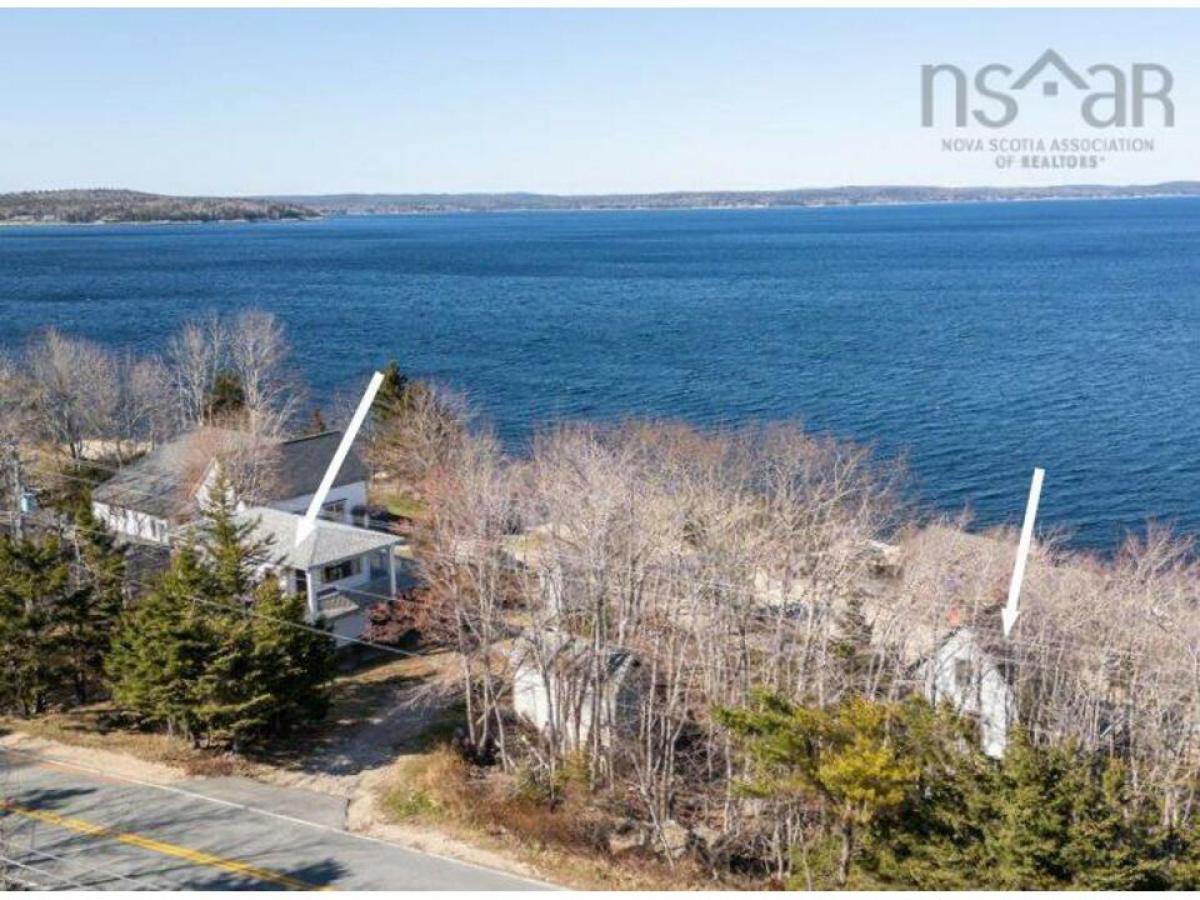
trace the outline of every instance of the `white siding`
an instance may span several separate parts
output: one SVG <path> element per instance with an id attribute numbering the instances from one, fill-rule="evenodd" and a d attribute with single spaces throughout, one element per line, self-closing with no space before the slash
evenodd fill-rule
<path id="1" fill-rule="evenodd" d="M 353 524 L 351 515 L 354 507 L 367 505 L 367 490 L 365 482 L 360 481 L 332 488 L 326 498 L 323 507 L 340 502 L 345 504 L 344 517 L 340 520 L 347 524 Z M 303 515 L 306 511 L 313 495 L 309 494 L 301 496 L 274 501 L 268 504 L 271 508 Z"/>
<path id="2" fill-rule="evenodd" d="M 558 728 L 562 740 L 569 746 L 578 747 L 587 742 L 593 727 L 593 704 L 595 689 L 590 682 L 583 685 L 568 683 L 553 673 L 549 677 L 549 690 L 543 673 L 530 657 L 518 661 L 513 674 L 512 704 L 514 711 L 541 731 L 548 730 L 552 725 Z M 607 746 L 614 739 L 627 739 L 636 734 L 641 687 L 638 678 L 631 675 L 629 668 L 623 666 L 619 672 L 613 673 L 605 684 L 599 704 L 600 722 L 600 741 Z"/>
<path id="3" fill-rule="evenodd" d="M 105 523 L 109 529 L 125 537 L 166 546 L 169 542 L 169 524 L 165 519 L 127 508 L 97 502 L 93 502 L 93 513 L 97 519 Z"/>
<path id="4" fill-rule="evenodd" d="M 999 758 L 1005 754 L 1009 726 L 1016 722 L 1014 696 L 995 660 L 982 648 L 969 628 L 963 628 L 944 641 L 926 666 L 926 697 L 934 704 L 947 700 L 962 714 L 978 721 L 981 746 L 986 755 Z"/>

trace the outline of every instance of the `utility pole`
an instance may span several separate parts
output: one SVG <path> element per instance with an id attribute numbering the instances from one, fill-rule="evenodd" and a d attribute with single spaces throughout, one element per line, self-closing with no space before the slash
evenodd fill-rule
<path id="1" fill-rule="evenodd" d="M 23 513 L 24 491 L 19 454 L 15 440 L 9 439 L 4 442 L 4 447 L 10 463 L 11 488 L 12 492 L 12 519 L 13 535 L 17 540 L 21 540 L 23 536 Z"/>

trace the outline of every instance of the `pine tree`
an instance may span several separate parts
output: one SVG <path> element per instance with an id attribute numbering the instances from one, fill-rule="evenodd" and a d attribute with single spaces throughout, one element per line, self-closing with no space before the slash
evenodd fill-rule
<path id="1" fill-rule="evenodd" d="M 259 573 L 265 563 L 273 559 L 269 540 L 255 538 L 256 523 L 252 521 L 238 521 L 235 495 L 230 483 L 219 473 L 209 495 L 201 524 L 193 537 L 203 550 L 203 557 L 213 576 L 213 589 L 216 593 L 211 599 L 233 607 L 245 603 L 258 582 Z"/>
<path id="2" fill-rule="evenodd" d="M 333 644 L 327 634 L 313 630 L 305 621 L 306 602 L 301 596 L 284 594 L 276 580 L 270 579 L 257 586 L 245 611 L 220 611 L 209 614 L 219 634 L 219 649 L 212 657 L 197 685 L 201 719 L 205 722 L 210 739 L 231 745 L 235 751 L 245 744 L 273 736 L 286 734 L 302 723 L 321 720 L 329 708 L 328 688 L 334 673 Z"/>
<path id="3" fill-rule="evenodd" d="M 911 698 L 903 705 L 902 726 L 896 730 L 900 752 L 919 766 L 919 784 L 899 810 L 877 821 L 867 841 L 864 864 L 885 886 L 921 890 L 961 890 L 983 887 L 983 831 L 993 812 L 995 764 L 980 751 L 971 726 L 948 708 L 934 709 L 921 698 Z"/>
<path id="4" fill-rule="evenodd" d="M 67 557 L 59 540 L 54 537 L 41 541 L 0 538 L 0 649 L 0 706 L 15 708 L 25 717 L 43 713 L 52 695 L 63 682 L 65 665 L 59 623 L 63 608 L 71 602 L 72 587 Z"/>
<path id="5" fill-rule="evenodd" d="M 1166 887 L 1166 876 L 1147 839 L 1154 829 L 1145 811 L 1129 794 L 1124 764 L 1117 758 L 1107 760 L 1098 776 L 1090 760 L 1076 759 L 1069 775 L 1061 781 L 1061 790 L 1070 805 L 1070 820 L 1062 853 L 1064 864 L 1070 869 L 1072 886 L 1089 890 L 1132 890 L 1162 889 Z"/>
<path id="6" fill-rule="evenodd" d="M 124 605 L 126 558 L 112 534 L 93 516 L 90 504 L 85 498 L 74 511 L 73 547 L 75 575 L 74 588 L 66 597 L 59 618 L 63 646 L 68 658 L 77 701 L 82 704 L 88 701 L 91 688 L 103 675 L 103 661 L 108 651 L 114 627 Z"/>
<path id="7" fill-rule="evenodd" d="M 412 385 L 407 376 L 403 374 L 395 360 L 390 360 L 383 371 L 383 380 L 377 393 L 373 406 L 374 419 L 381 424 L 386 424 L 402 413 L 409 402 Z"/>
<path id="8" fill-rule="evenodd" d="M 218 637 L 210 617 L 196 598 L 211 592 L 213 579 L 192 549 L 184 547 L 177 554 L 156 588 L 141 598 L 135 607 L 122 614 L 106 665 L 115 704 L 145 724 L 165 725 L 168 731 L 194 741 L 200 736 L 204 723 L 199 708 L 198 684 L 218 650 Z"/>
<path id="9" fill-rule="evenodd" d="M 205 401 L 205 414 L 208 422 L 217 423 L 228 420 L 244 410 L 246 401 L 245 390 L 241 378 L 236 372 L 224 370 L 217 373 Z"/>
<path id="10" fill-rule="evenodd" d="M 754 777 L 744 788 L 756 796 L 775 797 L 788 794 L 820 800 L 834 823 L 840 846 L 836 878 L 839 887 L 847 885 L 859 847 L 861 833 L 872 826 L 878 818 L 901 808 L 917 785 L 919 773 L 912 761 L 901 756 L 891 734 L 900 710 L 891 705 L 854 697 L 831 709 L 797 706 L 776 695 L 760 695 L 752 708 L 718 711 L 718 720 L 742 740 L 753 765 Z"/>
<path id="11" fill-rule="evenodd" d="M 1035 748 L 1021 731 L 1017 730 L 1010 741 L 1003 760 L 998 781 L 996 818 L 984 838 L 990 863 L 989 886 L 997 889 L 1020 890 L 1045 890 L 1065 886 L 1066 874 L 1059 854 L 1065 838 L 1067 823 L 1067 805 L 1056 786 L 1065 772 L 1060 754 Z"/>
<path id="12" fill-rule="evenodd" d="M 284 595 L 274 574 L 262 575 L 262 563 L 269 558 L 269 545 L 253 537 L 254 524 L 236 520 L 231 493 L 218 483 L 196 535 L 197 549 L 181 549 L 158 588 L 123 618 L 108 669 L 114 680 L 114 701 L 147 723 L 160 723 L 199 742 L 228 744 L 236 751 L 248 743 L 287 732 L 298 723 L 323 716 L 328 706 L 328 686 L 332 676 L 332 641 L 326 633 L 315 631 L 306 623 L 304 598 Z"/>

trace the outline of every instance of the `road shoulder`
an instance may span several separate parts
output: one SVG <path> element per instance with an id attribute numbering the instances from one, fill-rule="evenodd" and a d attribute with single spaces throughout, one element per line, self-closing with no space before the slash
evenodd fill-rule
<path id="1" fill-rule="evenodd" d="M 360 782 L 354 796 L 348 799 L 288 784 L 288 774 L 262 765 L 255 765 L 256 779 L 240 776 L 194 777 L 181 767 L 148 761 L 126 754 L 72 745 L 13 731 L 0 737 L 0 749 L 66 770 L 75 769 L 91 777 L 169 789 L 217 802 L 385 843 L 399 849 L 535 881 L 551 887 L 544 874 L 532 866 L 500 853 L 481 848 L 424 825 L 420 828 L 386 823 L 376 809 L 374 781 L 385 773 L 371 773 Z"/>

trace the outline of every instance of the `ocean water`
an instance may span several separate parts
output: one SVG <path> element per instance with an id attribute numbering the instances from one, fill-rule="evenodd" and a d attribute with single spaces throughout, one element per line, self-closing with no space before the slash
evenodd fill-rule
<path id="1" fill-rule="evenodd" d="M 906 453 L 915 497 L 929 508 L 951 511 L 970 505 L 979 524 L 1020 521 L 1033 466 L 1047 468 L 1039 523 L 1065 528 L 1078 545 L 1106 549 L 1153 517 L 1194 533 L 1200 525 L 1200 199 L 1160 199 L 828 209 L 512 214 L 330 219 L 306 224 L 0 228 L 0 348 L 18 348 L 35 330 L 50 325 L 112 345 L 158 349 L 183 319 L 205 310 L 270 309 L 285 321 L 315 401 L 360 390 L 371 370 L 393 357 L 415 375 L 437 378 L 469 394 L 516 451 L 538 427 L 557 420 L 648 415 L 716 425 L 798 418 L 811 429 L 873 444 L 881 454 Z"/>

